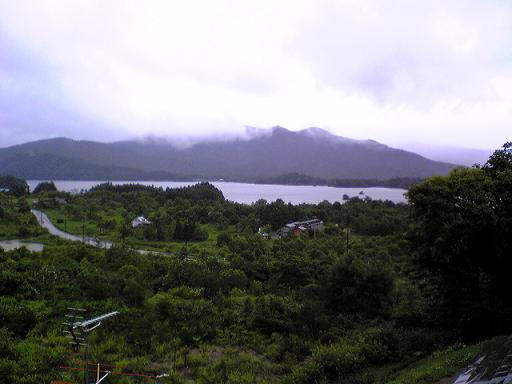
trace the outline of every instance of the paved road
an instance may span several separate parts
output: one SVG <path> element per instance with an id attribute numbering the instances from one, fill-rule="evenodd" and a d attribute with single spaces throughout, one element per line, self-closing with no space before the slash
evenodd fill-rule
<path id="1" fill-rule="evenodd" d="M 494 339 L 484 345 L 482 352 L 477 357 L 455 381 L 453 384 L 505 384 L 512 383 L 512 336 L 503 336 Z"/>
<path id="2" fill-rule="evenodd" d="M 44 212 L 34 209 L 31 210 L 40 225 L 48 230 L 50 234 L 67 240 L 83 242 L 87 244 L 95 247 L 108 249 L 112 247 L 113 243 L 108 241 L 103 241 L 90 237 L 85 236 L 85 237 L 75 235 L 65 232 L 61 230 L 55 226 Z M 153 251 L 140 249 L 130 249 L 142 254 L 153 254 L 158 255 L 171 256 L 172 254 L 168 252 Z"/>
<path id="3" fill-rule="evenodd" d="M 87 244 L 100 248 L 108 248 L 112 247 L 112 243 L 108 241 L 102 241 L 86 236 L 78 236 L 61 230 L 54 225 L 45 213 L 36 209 L 32 209 L 31 211 L 34 215 L 41 226 L 45 228 L 53 235 L 59 237 L 63 239 L 74 241 L 80 241 Z"/>
<path id="4" fill-rule="evenodd" d="M 51 234 L 64 239 L 72 241 L 77 241 L 86 243 L 86 244 L 101 248 L 108 248 L 112 247 L 112 243 L 105 241 L 100 241 L 91 237 L 84 237 L 71 234 L 63 231 L 56 227 L 50 220 L 47 215 L 43 212 L 38 210 L 32 209 L 31 211 L 34 215 L 38 221 L 40 225 L 48 230 Z"/>

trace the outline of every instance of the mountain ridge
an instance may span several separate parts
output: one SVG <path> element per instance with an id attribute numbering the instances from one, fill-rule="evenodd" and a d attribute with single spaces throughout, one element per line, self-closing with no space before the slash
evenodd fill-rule
<path id="1" fill-rule="evenodd" d="M 297 131 L 290 131 L 282 127 L 277 126 L 268 131 L 261 131 L 249 137 L 237 137 L 226 140 L 205 140 L 183 147 L 162 140 L 141 141 L 131 140 L 106 143 L 84 140 L 75 140 L 61 137 L 36 141 L 0 149 L 0 173 L 8 173 L 19 177 L 45 179 L 69 178 L 78 179 L 82 177 L 89 179 L 96 175 L 116 180 L 118 174 L 142 180 L 152 177 L 173 180 L 188 178 L 243 180 L 243 181 L 274 178 L 293 173 L 320 179 L 385 179 L 405 177 L 422 178 L 438 174 L 445 175 L 456 165 L 431 160 L 412 152 L 390 147 L 372 140 L 357 140 L 334 135 L 328 131 L 315 127 Z"/>

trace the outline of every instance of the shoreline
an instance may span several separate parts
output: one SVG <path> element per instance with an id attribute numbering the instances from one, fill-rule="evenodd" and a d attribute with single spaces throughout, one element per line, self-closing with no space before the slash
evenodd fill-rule
<path id="1" fill-rule="evenodd" d="M 382 180 L 382 184 L 373 180 L 367 180 L 363 179 L 358 182 L 353 183 L 348 178 L 346 184 L 342 184 L 345 179 L 339 179 L 340 184 L 329 180 L 309 183 L 303 183 L 283 182 L 267 180 L 249 180 L 227 179 L 176 179 L 172 180 L 164 179 L 118 179 L 114 180 L 88 179 L 63 179 L 41 178 L 35 179 L 29 178 L 25 180 L 30 184 L 36 184 L 42 182 L 71 182 L 98 183 L 94 185 L 106 183 L 121 184 L 138 184 L 143 183 L 147 185 L 150 183 L 175 183 L 192 184 L 204 182 L 211 183 L 231 183 L 251 185 L 285 186 L 308 187 L 314 187 L 351 188 L 361 188 L 365 189 L 372 188 L 400 189 L 404 190 L 409 189 L 404 186 L 387 184 L 388 180 Z M 418 179 L 418 183 L 425 179 Z"/>

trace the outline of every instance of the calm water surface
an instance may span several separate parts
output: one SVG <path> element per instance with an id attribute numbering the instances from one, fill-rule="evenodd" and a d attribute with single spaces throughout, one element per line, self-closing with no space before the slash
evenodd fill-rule
<path id="1" fill-rule="evenodd" d="M 44 249 L 44 245 L 39 243 L 35 243 L 25 242 L 18 240 L 0 240 L 0 248 L 2 248 L 7 251 L 12 251 L 10 250 L 18 249 L 22 247 L 26 247 L 28 250 L 33 251 L 40 252 Z"/>
<path id="2" fill-rule="evenodd" d="M 357 196 L 362 197 L 367 196 L 375 200 L 389 200 L 395 202 L 407 202 L 403 194 L 407 191 L 403 189 L 377 188 L 379 187 L 367 188 L 339 188 L 323 186 L 300 186 L 278 185 L 254 184 L 230 182 L 209 182 L 223 192 L 226 199 L 237 202 L 246 204 L 250 204 L 260 199 L 264 199 L 270 202 L 280 198 L 284 201 L 294 204 L 307 203 L 311 203 L 315 204 L 325 200 L 332 202 L 338 201 L 342 202 L 342 196 L 345 194 L 351 197 Z M 58 189 L 64 191 L 77 193 L 83 190 L 87 190 L 96 185 L 103 183 L 105 181 L 79 181 L 60 180 L 54 181 Z M 152 185 L 156 187 L 170 188 L 174 188 L 192 185 L 198 183 L 194 181 L 183 182 L 141 181 L 113 181 L 112 183 L 117 185 L 133 183 L 145 185 Z M 40 181 L 38 180 L 27 180 L 32 191 Z M 359 195 L 362 190 L 365 195 Z"/>

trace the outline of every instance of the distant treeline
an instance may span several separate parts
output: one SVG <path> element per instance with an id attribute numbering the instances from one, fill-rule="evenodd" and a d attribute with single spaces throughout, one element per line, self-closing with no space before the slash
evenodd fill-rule
<path id="1" fill-rule="evenodd" d="M 420 178 L 400 177 L 382 180 L 380 179 L 325 179 L 313 177 L 296 173 L 290 173 L 272 178 L 263 178 L 255 180 L 256 183 L 261 184 L 273 184 L 296 185 L 320 185 L 336 187 L 377 187 L 396 188 L 407 189 L 413 185 L 420 183 L 425 179 Z"/>
<path id="2" fill-rule="evenodd" d="M 165 191 L 162 187 L 148 186 L 137 184 L 129 184 L 115 185 L 111 183 L 104 183 L 91 188 L 88 194 L 91 195 L 107 192 L 114 194 L 129 193 L 144 193 L 151 194 L 165 200 L 177 198 L 210 201 L 224 201 L 224 197 L 221 191 L 216 188 L 212 185 L 206 182 L 202 182 L 195 185 L 177 188 L 166 188 Z"/>
<path id="3" fill-rule="evenodd" d="M 4 175 L 0 175 L 0 192 L 7 193 L 11 194 L 15 196 L 20 196 L 25 195 L 29 193 L 29 187 L 25 180 L 20 179 L 12 176 Z"/>

